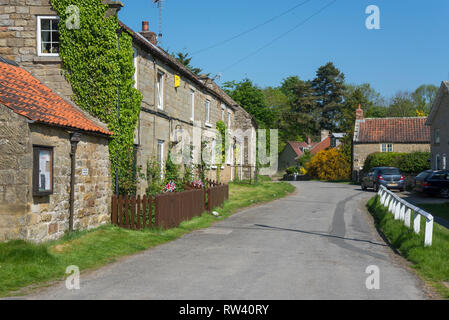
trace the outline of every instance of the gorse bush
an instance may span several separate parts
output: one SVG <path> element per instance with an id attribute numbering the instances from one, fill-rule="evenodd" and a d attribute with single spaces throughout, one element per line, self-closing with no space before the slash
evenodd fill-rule
<path id="1" fill-rule="evenodd" d="M 378 167 L 396 167 L 400 169 L 403 173 L 413 174 L 417 174 L 425 170 L 430 169 L 430 152 L 399 153 L 392 152 L 390 153 L 385 153 L 377 152 L 371 154 L 366 158 L 363 171 L 368 172 L 371 168 Z"/>
<path id="2" fill-rule="evenodd" d="M 339 181 L 348 179 L 350 176 L 350 163 L 347 159 L 342 152 L 335 148 L 322 151 L 312 157 L 311 161 L 306 165 L 307 174 L 311 177 L 317 179 L 325 181 Z"/>

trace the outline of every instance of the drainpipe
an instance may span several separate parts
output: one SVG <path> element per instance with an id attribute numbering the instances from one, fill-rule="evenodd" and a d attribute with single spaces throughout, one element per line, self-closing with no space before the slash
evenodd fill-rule
<path id="1" fill-rule="evenodd" d="M 75 180 L 76 158 L 76 152 L 78 143 L 81 139 L 81 134 L 79 133 L 71 133 L 70 136 L 71 150 L 70 154 L 71 162 L 70 185 L 69 206 L 70 204 L 69 226 L 69 231 L 72 232 L 73 230 L 74 206 L 75 188 Z"/>

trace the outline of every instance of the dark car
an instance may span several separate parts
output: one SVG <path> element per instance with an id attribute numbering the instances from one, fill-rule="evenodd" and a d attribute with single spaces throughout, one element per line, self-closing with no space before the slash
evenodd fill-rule
<path id="1" fill-rule="evenodd" d="M 366 176 L 362 178 L 361 186 L 363 191 L 369 188 L 373 188 L 376 193 L 382 185 L 389 189 L 396 189 L 404 192 L 405 186 L 405 177 L 398 168 L 390 167 L 376 167 L 371 169 Z"/>
<path id="2" fill-rule="evenodd" d="M 415 179 L 415 191 L 429 194 L 438 195 L 444 198 L 449 198 L 449 170 L 440 170 L 436 171 L 432 170 L 428 170 L 419 174 Z"/>

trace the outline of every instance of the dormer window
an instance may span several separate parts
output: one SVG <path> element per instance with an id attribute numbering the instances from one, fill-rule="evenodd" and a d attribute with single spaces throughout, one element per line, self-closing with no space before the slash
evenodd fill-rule
<path id="1" fill-rule="evenodd" d="M 37 19 L 37 51 L 39 56 L 59 56 L 59 49 L 60 45 L 58 23 L 59 25 L 59 17 L 55 16 L 38 16 Z"/>

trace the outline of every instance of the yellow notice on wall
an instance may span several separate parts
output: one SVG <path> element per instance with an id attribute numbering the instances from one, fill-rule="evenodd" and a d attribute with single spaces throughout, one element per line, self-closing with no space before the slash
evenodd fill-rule
<path id="1" fill-rule="evenodd" d="M 174 78 L 174 84 L 175 88 L 178 88 L 180 85 L 180 77 L 177 75 L 175 75 Z"/>

